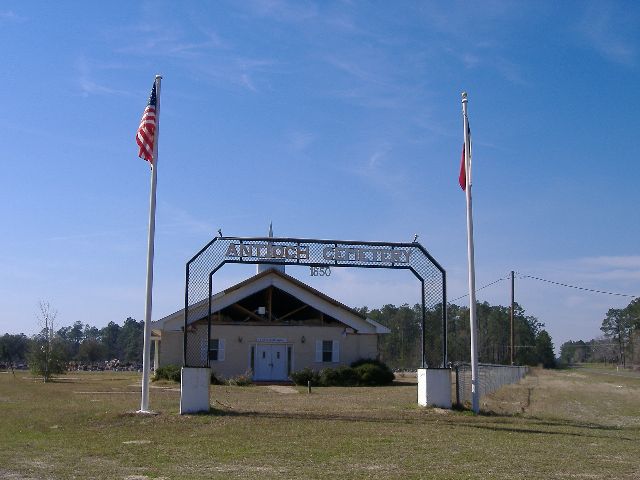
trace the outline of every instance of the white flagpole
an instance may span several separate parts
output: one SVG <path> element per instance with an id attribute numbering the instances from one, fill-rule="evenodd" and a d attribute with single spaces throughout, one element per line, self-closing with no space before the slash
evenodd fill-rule
<path id="1" fill-rule="evenodd" d="M 479 413 L 479 399 L 480 395 L 478 381 L 478 367 L 477 334 L 476 303 L 474 247 L 473 234 L 472 204 L 471 187 L 472 189 L 471 172 L 471 165 L 470 144 L 467 109 L 467 93 L 463 91 L 462 96 L 463 122 L 465 151 L 466 195 L 467 219 L 468 243 L 468 269 L 469 275 L 468 279 L 469 289 L 470 311 L 471 347 L 472 392 L 472 409 L 475 414 Z"/>
<path id="2" fill-rule="evenodd" d="M 149 218 L 147 267 L 146 292 L 145 319 L 144 326 L 143 367 L 141 405 L 140 413 L 149 413 L 149 391 L 150 369 L 151 333 L 152 297 L 155 224 L 156 198 L 157 173 L 158 163 L 158 149 L 159 129 L 161 76 L 157 74 L 155 78 L 156 98 L 155 125 L 155 130 L 153 146 L 153 162 L 151 165 L 151 184 Z"/>

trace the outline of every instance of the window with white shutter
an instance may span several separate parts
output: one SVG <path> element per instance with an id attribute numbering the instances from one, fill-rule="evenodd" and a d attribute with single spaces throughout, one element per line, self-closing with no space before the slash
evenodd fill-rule
<path id="1" fill-rule="evenodd" d="M 316 362 L 327 363 L 334 363 L 339 361 L 339 342 L 330 340 L 316 340 Z"/>
<path id="2" fill-rule="evenodd" d="M 330 362 L 334 361 L 333 360 L 333 342 L 330 340 L 323 340 L 322 345 L 322 359 L 323 363 Z"/>
<path id="3" fill-rule="evenodd" d="M 209 358 L 212 361 L 224 361 L 225 357 L 225 339 L 211 339 L 210 345 Z"/>

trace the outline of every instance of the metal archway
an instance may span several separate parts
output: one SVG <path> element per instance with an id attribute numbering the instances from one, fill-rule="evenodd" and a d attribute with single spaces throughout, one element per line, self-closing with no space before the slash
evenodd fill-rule
<path id="1" fill-rule="evenodd" d="M 198 338 L 190 338 L 188 326 L 193 322 L 206 318 L 208 322 L 206 346 L 208 351 L 210 347 L 212 310 L 211 305 L 213 276 L 225 263 L 248 264 L 278 264 L 317 267 L 343 267 L 395 269 L 410 270 L 420 282 L 422 312 L 421 335 L 421 367 L 447 364 L 446 272 L 420 243 L 401 243 L 262 237 L 215 237 L 187 262 L 186 266 L 183 355 L 184 367 L 209 367 L 209 355 L 202 355 L 200 351 L 204 343 Z M 431 331 L 427 336 L 428 326 Z"/>

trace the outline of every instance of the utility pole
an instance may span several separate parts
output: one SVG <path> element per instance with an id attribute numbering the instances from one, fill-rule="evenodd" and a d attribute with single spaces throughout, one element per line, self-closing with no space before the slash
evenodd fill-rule
<path id="1" fill-rule="evenodd" d="M 511 365 L 514 365 L 514 359 L 515 355 L 514 348 L 514 307 L 515 303 L 514 296 L 514 272 L 512 269 L 511 274 L 511 298 L 510 321 L 510 361 Z"/>

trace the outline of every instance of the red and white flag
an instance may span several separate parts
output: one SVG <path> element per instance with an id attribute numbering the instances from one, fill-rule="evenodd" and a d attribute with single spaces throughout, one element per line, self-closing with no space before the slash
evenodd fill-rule
<path id="1" fill-rule="evenodd" d="M 460 186 L 464 192 L 466 189 L 466 179 L 465 158 L 465 146 L 463 142 L 462 148 L 462 152 L 459 177 L 459 182 Z"/>
<path id="2" fill-rule="evenodd" d="M 459 177 L 459 184 L 463 191 L 466 191 L 466 171 L 465 164 L 466 166 L 465 157 L 465 145 L 463 140 L 462 150 L 460 170 Z M 471 162 L 471 145 L 470 130 L 468 127 L 467 132 L 469 140 L 470 149 L 469 156 L 469 165 Z"/>
<path id="3" fill-rule="evenodd" d="M 153 153 L 156 128 L 156 84 L 155 81 L 146 107 L 142 116 L 140 124 L 136 134 L 136 141 L 139 147 L 139 157 L 148 161 L 153 165 Z"/>

